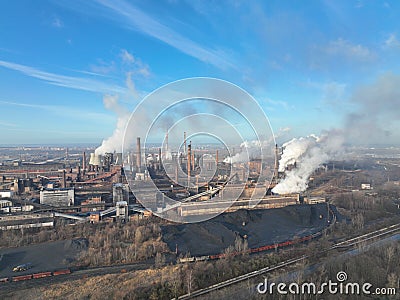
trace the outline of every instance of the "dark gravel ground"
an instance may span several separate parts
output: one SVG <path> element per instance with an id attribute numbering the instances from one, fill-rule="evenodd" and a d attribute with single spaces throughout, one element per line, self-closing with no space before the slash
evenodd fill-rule
<path id="1" fill-rule="evenodd" d="M 238 234 L 241 236 L 247 235 L 248 244 L 251 249 L 257 247 L 311 234 L 319 231 L 327 225 L 327 208 L 326 204 L 318 204 L 314 205 L 295 205 L 277 209 L 261 210 L 240 210 L 236 212 L 222 214 L 213 219 L 198 223 L 175 225 L 162 226 L 163 238 L 173 252 L 178 244 L 179 253 L 189 253 L 197 256 L 221 253 L 231 245 L 234 245 L 235 239 Z"/>
<path id="2" fill-rule="evenodd" d="M 14 248 L 0 249 L 0 278 L 34 273 L 38 272 L 49 271 L 65 268 L 70 266 L 73 261 L 78 257 L 81 251 L 85 251 L 88 246 L 88 241 L 85 239 L 77 239 L 73 240 L 59 241 Z M 20 272 L 12 272 L 13 266 L 32 262 L 32 268 L 26 271 Z"/>

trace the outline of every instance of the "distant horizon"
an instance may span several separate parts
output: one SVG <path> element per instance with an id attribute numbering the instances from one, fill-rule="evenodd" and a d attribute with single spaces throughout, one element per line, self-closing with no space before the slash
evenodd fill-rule
<path id="1" fill-rule="evenodd" d="M 35 143 L 19 144 L 0 144 L 0 148 L 27 147 L 80 147 L 78 146 L 84 147 L 91 148 L 95 149 L 101 145 L 101 143 L 96 144 L 94 143 L 46 143 L 40 144 L 42 143 L 33 144 Z M 398 144 L 363 144 L 365 145 L 360 144 L 356 145 L 357 144 L 346 144 L 345 147 L 352 147 L 368 149 L 376 148 L 380 149 L 393 148 L 400 148 L 400 143 Z M 159 147 L 163 144 L 159 143 L 147 143 L 151 147 Z M 200 142 L 195 145 L 221 145 L 217 143 L 202 143 Z M 282 147 L 282 144 L 278 144 L 279 147 Z M 236 146 L 240 146 L 237 143 Z"/>

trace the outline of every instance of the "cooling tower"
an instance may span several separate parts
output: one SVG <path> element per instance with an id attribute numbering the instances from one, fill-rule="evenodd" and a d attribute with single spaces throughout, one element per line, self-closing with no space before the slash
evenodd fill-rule
<path id="1" fill-rule="evenodd" d="M 102 166 L 102 156 L 100 155 L 94 155 L 93 160 L 93 165 L 98 166 Z"/>
<path id="2" fill-rule="evenodd" d="M 95 153 L 90 153 L 90 156 L 89 165 L 94 165 Z"/>

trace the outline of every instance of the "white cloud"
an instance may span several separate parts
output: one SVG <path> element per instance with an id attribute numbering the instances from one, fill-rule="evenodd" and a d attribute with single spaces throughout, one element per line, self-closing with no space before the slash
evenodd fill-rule
<path id="1" fill-rule="evenodd" d="M 15 127 L 19 126 L 17 124 L 3 121 L 0 121 L 0 126 L 11 127 Z"/>
<path id="2" fill-rule="evenodd" d="M 122 49 L 120 55 L 121 58 L 124 63 L 134 63 L 135 61 L 135 59 L 133 55 L 125 49 Z"/>
<path id="3" fill-rule="evenodd" d="M 54 17 L 52 22 L 52 26 L 57 28 L 61 28 L 65 26 L 64 25 L 60 18 L 56 17 Z"/>
<path id="4" fill-rule="evenodd" d="M 114 62 L 115 61 L 112 61 L 109 63 L 102 60 L 98 60 L 97 64 L 93 64 L 89 67 L 92 72 L 105 75 L 113 72 L 116 70 L 116 66 Z"/>
<path id="5" fill-rule="evenodd" d="M 4 101 L 0 100 L 0 105 L 9 105 L 23 108 L 32 109 L 37 109 L 42 111 L 44 110 L 50 112 L 54 114 L 61 115 L 67 118 L 75 118 L 89 120 L 87 119 L 95 120 L 103 122 L 112 122 L 116 119 L 108 114 L 101 113 L 90 111 L 84 111 L 81 109 L 75 109 L 68 106 L 54 105 L 49 105 L 33 104 L 18 102 L 8 101 Z"/>
<path id="6" fill-rule="evenodd" d="M 270 110 L 275 110 L 277 108 L 283 108 L 285 110 L 289 110 L 294 109 L 294 106 L 284 101 L 279 101 L 268 99 L 263 100 L 269 105 Z"/>
<path id="7" fill-rule="evenodd" d="M 385 40 L 384 44 L 384 48 L 400 48 L 400 41 L 399 41 L 394 33 L 391 33 L 387 39 Z"/>
<path id="8" fill-rule="evenodd" d="M 354 44 L 342 38 L 338 38 L 338 39 L 330 42 L 324 49 L 327 54 L 333 56 L 339 56 L 344 57 L 350 59 L 355 59 L 365 61 L 372 60 L 375 56 L 368 48 L 362 45 L 358 44 Z"/>
<path id="9" fill-rule="evenodd" d="M 97 0 L 98 3 L 111 10 L 114 15 L 110 17 L 117 22 L 122 22 L 122 25 L 132 30 L 138 31 L 157 39 L 177 49 L 184 53 L 204 62 L 209 63 L 221 69 L 231 68 L 235 68 L 235 66 L 229 58 L 227 53 L 219 49 L 212 48 L 208 48 L 193 41 L 185 37 L 132 5 L 122 0 Z"/>
<path id="10" fill-rule="evenodd" d="M 13 70 L 20 72 L 28 76 L 40 79 L 50 84 L 74 89 L 96 92 L 103 93 L 117 93 L 124 94 L 128 91 L 126 88 L 116 85 L 110 85 L 100 81 L 95 80 L 88 78 L 74 77 L 56 74 L 47 72 L 31 67 L 14 63 L 3 61 L 0 60 L 0 66 Z"/>

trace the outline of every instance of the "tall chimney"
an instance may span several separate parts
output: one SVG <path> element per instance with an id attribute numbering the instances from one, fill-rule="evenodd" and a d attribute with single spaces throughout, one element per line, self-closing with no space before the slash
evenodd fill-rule
<path id="1" fill-rule="evenodd" d="M 165 143 L 165 151 L 167 154 L 168 148 L 168 131 L 166 132 Z"/>
<path id="2" fill-rule="evenodd" d="M 136 154 L 137 152 L 136 159 L 136 163 L 137 171 L 140 172 L 141 170 L 141 150 L 140 137 L 137 137 L 137 149 Z"/>
<path id="3" fill-rule="evenodd" d="M 86 171 L 86 152 L 83 152 L 83 158 L 82 165 L 83 173 L 87 172 Z"/>
<path id="4" fill-rule="evenodd" d="M 184 153 L 187 153 L 187 147 L 186 134 L 186 130 L 184 133 Z"/>
<path id="5" fill-rule="evenodd" d="M 196 169 L 195 168 L 195 151 L 192 151 L 192 155 L 191 160 L 192 170 Z"/>
<path id="6" fill-rule="evenodd" d="M 278 180 L 279 170 L 279 151 L 277 143 L 275 146 L 275 156 L 274 173 L 274 179 L 277 180 Z"/>
<path id="7" fill-rule="evenodd" d="M 62 188 L 66 188 L 66 172 L 64 169 L 62 172 L 62 179 L 61 186 Z"/>
<path id="8" fill-rule="evenodd" d="M 178 183 L 179 181 L 179 172 L 178 163 L 178 159 L 176 160 L 175 173 L 175 182 Z"/>
<path id="9" fill-rule="evenodd" d="M 81 166 L 78 166 L 78 168 L 77 181 L 81 181 Z"/>
<path id="10" fill-rule="evenodd" d="M 161 146 L 158 150 L 158 170 L 161 170 L 162 159 L 161 154 L 162 156 L 162 151 Z"/>
<path id="11" fill-rule="evenodd" d="M 188 184 L 189 186 L 189 182 L 191 174 L 191 141 L 190 141 L 188 146 L 187 161 L 187 170 L 188 180 Z"/>
<path id="12" fill-rule="evenodd" d="M 220 151 L 216 150 L 216 164 L 218 167 L 219 157 L 219 152 Z"/>

